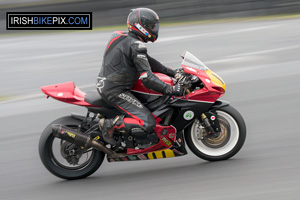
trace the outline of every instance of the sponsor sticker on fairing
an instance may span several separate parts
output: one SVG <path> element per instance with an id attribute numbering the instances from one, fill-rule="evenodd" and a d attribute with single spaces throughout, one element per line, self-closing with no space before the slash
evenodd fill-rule
<path id="1" fill-rule="evenodd" d="M 213 115 L 211 117 L 212 122 L 213 121 L 217 118 Z"/>
<path id="2" fill-rule="evenodd" d="M 171 144 L 171 142 L 164 137 L 163 136 L 162 140 L 166 145 L 170 146 Z"/>
<path id="3" fill-rule="evenodd" d="M 188 111 L 186 111 L 183 116 L 185 120 L 189 120 L 193 119 L 194 115 L 194 112 L 190 110 Z"/>

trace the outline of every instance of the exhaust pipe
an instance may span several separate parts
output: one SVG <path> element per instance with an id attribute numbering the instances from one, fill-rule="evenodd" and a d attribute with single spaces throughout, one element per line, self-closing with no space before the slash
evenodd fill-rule
<path id="1" fill-rule="evenodd" d="M 126 156 L 126 154 L 116 153 L 105 147 L 105 146 L 98 142 L 94 140 L 89 136 L 86 135 L 79 131 L 76 131 L 68 127 L 58 124 L 54 124 L 52 125 L 53 135 L 56 137 L 67 141 L 71 143 L 73 143 L 79 146 L 84 146 L 82 147 L 88 148 L 92 147 L 107 154 L 110 158 L 118 158 Z"/>

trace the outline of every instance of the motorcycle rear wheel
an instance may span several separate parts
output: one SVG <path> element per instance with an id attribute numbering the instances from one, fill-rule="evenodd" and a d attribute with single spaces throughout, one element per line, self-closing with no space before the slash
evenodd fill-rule
<path id="1" fill-rule="evenodd" d="M 94 149 L 90 149 L 88 153 L 83 154 L 79 160 L 78 164 L 73 165 L 69 164 L 63 156 L 64 152 L 63 151 L 65 147 L 72 144 L 60 139 L 53 136 L 52 131 L 52 124 L 61 124 L 72 128 L 76 128 L 81 122 L 81 121 L 70 116 L 66 116 L 58 119 L 49 124 L 45 129 L 42 134 L 40 138 L 39 145 L 39 152 L 41 160 L 45 167 L 54 175 L 63 179 L 71 180 L 84 178 L 94 173 L 101 165 L 104 159 L 105 155 L 103 152 Z"/>
<path id="2" fill-rule="evenodd" d="M 229 106 L 222 107 L 217 110 L 217 116 L 221 127 L 221 131 L 218 137 L 216 138 L 203 137 L 205 134 L 205 128 L 200 126 L 199 120 L 195 120 L 193 124 L 188 127 L 185 132 L 185 136 L 186 142 L 191 151 L 196 155 L 201 158 L 205 160 L 212 161 L 216 161 L 225 160 L 230 158 L 234 156 L 242 147 L 245 141 L 246 135 L 246 126 L 242 116 L 237 110 L 232 107 L 233 106 L 227 105 Z"/>

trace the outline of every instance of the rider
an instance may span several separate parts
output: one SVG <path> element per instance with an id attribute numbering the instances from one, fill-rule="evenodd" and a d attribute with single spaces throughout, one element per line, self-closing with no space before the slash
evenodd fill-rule
<path id="1" fill-rule="evenodd" d="M 147 54 L 147 49 L 145 45 L 148 41 L 154 42 L 158 39 L 159 25 L 159 17 L 152 9 L 145 8 L 132 9 L 128 17 L 127 22 L 129 32 L 118 31 L 114 32 L 107 46 L 100 72 L 97 79 L 97 90 L 106 103 L 111 105 L 128 117 L 124 118 L 118 116 L 114 119 L 100 119 L 99 126 L 102 131 L 104 140 L 112 145 L 116 145 L 117 143 L 113 136 L 115 131 L 124 132 L 133 132 L 147 140 L 147 135 L 153 133 L 156 125 L 156 122 L 150 111 L 129 91 L 139 78 L 147 88 L 166 95 L 173 95 L 178 96 L 182 95 L 183 91 L 182 85 L 178 84 L 173 87 L 161 81 L 153 72 L 158 72 L 173 77 L 181 76 L 175 71 L 166 67 L 156 60 Z"/>

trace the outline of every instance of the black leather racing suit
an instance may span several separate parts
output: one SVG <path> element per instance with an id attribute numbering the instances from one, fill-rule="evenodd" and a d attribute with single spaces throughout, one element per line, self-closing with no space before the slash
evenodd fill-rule
<path id="1" fill-rule="evenodd" d="M 151 72 L 159 72 L 173 77 L 177 73 L 171 69 L 164 66 L 156 60 L 151 57 L 147 54 L 147 49 L 144 43 L 139 40 L 136 35 L 130 32 L 120 32 L 114 32 L 111 39 L 107 45 L 101 70 L 97 79 L 97 89 L 99 93 L 106 102 L 114 107 L 124 114 L 131 116 L 131 118 L 124 118 L 124 123 L 128 130 L 135 128 L 141 128 L 147 133 L 153 132 L 156 125 L 155 120 L 151 113 L 135 96 L 131 94 L 130 90 L 139 78 L 141 79 L 143 84 L 148 88 L 164 94 L 171 94 L 172 90 L 171 86 L 163 82 L 154 74 Z"/>

